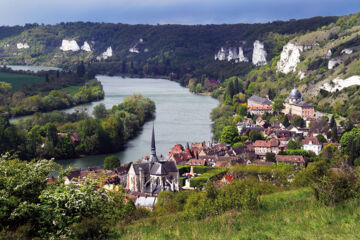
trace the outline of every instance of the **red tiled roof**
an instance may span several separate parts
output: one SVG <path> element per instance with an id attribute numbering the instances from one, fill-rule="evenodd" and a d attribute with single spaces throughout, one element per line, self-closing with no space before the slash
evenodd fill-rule
<path id="1" fill-rule="evenodd" d="M 298 155 L 277 155 L 276 157 L 276 161 L 279 162 L 286 162 L 301 163 L 305 163 L 305 161 L 303 157 L 304 156 Z"/>
<path id="2" fill-rule="evenodd" d="M 256 142 L 252 145 L 255 147 L 277 147 L 279 145 L 279 141 L 276 139 L 274 138 L 269 141 L 261 140 L 254 141 Z"/>
<path id="3" fill-rule="evenodd" d="M 310 140 L 312 143 L 312 144 L 316 145 L 320 145 L 319 140 L 316 138 L 318 137 L 310 136 L 308 137 L 307 137 L 303 140 L 303 144 L 310 144 Z"/>

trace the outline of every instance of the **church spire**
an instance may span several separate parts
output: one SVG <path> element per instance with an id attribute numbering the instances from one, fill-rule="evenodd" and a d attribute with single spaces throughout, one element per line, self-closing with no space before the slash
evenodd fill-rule
<path id="1" fill-rule="evenodd" d="M 152 155 L 156 155 L 156 151 L 155 140 L 154 125 L 153 123 L 152 135 L 151 144 L 151 153 Z"/>
<path id="2" fill-rule="evenodd" d="M 149 158 L 150 163 L 158 162 L 159 161 L 156 154 L 155 138 L 154 124 L 153 126 L 152 132 L 151 147 L 151 151 L 150 160 Z"/>

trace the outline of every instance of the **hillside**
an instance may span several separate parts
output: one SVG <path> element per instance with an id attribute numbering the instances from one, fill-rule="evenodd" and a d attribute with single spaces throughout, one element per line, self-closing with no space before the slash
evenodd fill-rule
<path id="1" fill-rule="evenodd" d="M 240 76 L 243 81 L 247 95 L 257 94 L 265 97 L 267 95 L 273 98 L 276 96 L 287 96 L 295 83 L 301 91 L 305 100 L 313 104 L 318 111 L 329 113 L 333 113 L 338 116 L 348 117 L 354 122 L 360 122 L 360 59 L 359 55 L 360 45 L 360 13 L 357 13 L 339 18 L 336 23 L 332 23 L 317 30 L 291 37 L 287 34 L 288 41 L 282 44 L 282 50 L 276 55 L 264 66 L 254 69 L 244 76 Z M 285 36 L 280 36 L 283 41 Z"/>
<path id="2" fill-rule="evenodd" d="M 209 217 L 203 220 L 185 220 L 176 215 L 149 218 L 137 221 L 123 229 L 117 228 L 117 234 L 113 235 L 112 239 L 227 239 L 357 239 L 360 237 L 358 232 L 359 224 L 357 220 L 360 215 L 360 206 L 358 200 L 345 202 L 336 206 L 328 207 L 317 204 L 310 189 L 300 189 L 299 190 L 276 193 L 263 196 L 261 200 L 262 205 L 262 209 L 257 211 L 231 211 L 215 216 Z"/>
<path id="3" fill-rule="evenodd" d="M 178 79 L 187 74 L 200 76 L 204 73 L 215 78 L 221 78 L 237 74 L 244 74 L 257 65 L 262 65 L 279 53 L 282 48 L 272 40 L 274 35 L 284 36 L 305 33 L 337 21 L 338 17 L 315 17 L 309 19 L 273 22 L 264 24 L 244 24 L 200 25 L 189 26 L 181 25 L 137 25 L 79 22 L 54 25 L 27 25 L 20 31 L 19 27 L 3 27 L 0 31 L 0 64 L 21 64 L 44 65 L 67 67 L 71 66 L 76 62 L 82 61 L 93 64 L 96 71 L 111 74 L 125 73 L 130 74 L 148 74 L 168 76 L 170 75 Z"/>

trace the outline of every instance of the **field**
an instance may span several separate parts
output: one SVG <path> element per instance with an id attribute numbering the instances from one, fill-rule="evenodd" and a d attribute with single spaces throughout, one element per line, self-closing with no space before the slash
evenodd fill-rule
<path id="1" fill-rule="evenodd" d="M 117 226 L 111 239 L 360 239 L 360 204 L 359 200 L 354 200 L 342 203 L 334 207 L 325 207 L 316 202 L 310 189 L 305 188 L 291 191 L 277 193 L 266 195 L 261 198 L 261 208 L 258 210 L 249 210 L 240 212 L 236 211 L 230 211 L 218 216 L 210 217 L 202 220 L 188 219 L 183 219 L 176 214 L 170 216 L 147 218 L 133 223 L 124 227 Z"/>
<path id="2" fill-rule="evenodd" d="M 73 95 L 79 91 L 82 86 L 72 86 L 64 88 L 63 88 L 58 91 L 61 91 L 70 95 Z"/>
<path id="3" fill-rule="evenodd" d="M 42 77 L 29 75 L 22 74 L 18 74 L 10 73 L 0 72 L 0 81 L 6 82 L 11 84 L 12 86 L 12 91 L 16 91 L 20 89 L 25 84 L 30 85 L 34 83 L 44 82 L 46 78 Z"/>

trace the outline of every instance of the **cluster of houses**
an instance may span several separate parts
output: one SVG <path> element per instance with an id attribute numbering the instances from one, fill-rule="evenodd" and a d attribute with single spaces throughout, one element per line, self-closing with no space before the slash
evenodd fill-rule
<path id="1" fill-rule="evenodd" d="M 268 153 L 273 153 L 276 163 L 292 164 L 297 167 L 305 166 L 306 160 L 302 155 L 284 155 L 278 154 L 282 151 L 287 150 L 287 146 L 290 140 L 302 140 L 302 150 L 311 151 L 318 155 L 321 151 L 324 145 L 318 138 L 317 135 L 322 134 L 326 140 L 326 132 L 310 130 L 309 128 L 300 128 L 291 125 L 285 128 L 281 122 L 274 122 L 271 124 L 259 116 L 255 121 L 247 119 L 237 124 L 237 128 L 240 136 L 248 136 L 251 131 L 255 130 L 261 133 L 265 140 L 257 140 L 253 142 L 246 140 L 242 146 L 234 147 L 222 143 L 206 142 L 202 142 L 183 145 L 177 144 L 169 151 L 167 160 L 162 156 L 156 156 L 155 135 L 153 128 L 151 143 L 151 154 L 147 157 L 139 162 L 126 164 L 112 171 L 106 170 L 102 168 L 91 168 L 84 170 L 78 169 L 71 172 L 66 179 L 66 183 L 81 181 L 90 176 L 96 177 L 103 176 L 103 183 L 104 187 L 110 190 L 116 190 L 115 186 L 122 186 L 125 190 L 127 198 L 133 200 L 136 206 L 146 207 L 150 208 L 154 206 L 157 196 L 160 191 L 167 190 L 175 192 L 181 190 L 178 165 L 188 165 L 192 166 L 191 171 L 188 175 L 194 176 L 193 170 L 193 166 L 230 167 L 236 164 L 258 164 L 263 165 L 275 163 L 266 161 L 266 157 Z M 285 101 L 283 113 L 290 115 L 297 115 L 308 121 L 316 119 L 313 106 L 303 101 L 301 94 L 295 87 Z M 248 111 L 253 114 L 257 115 L 261 115 L 265 113 L 272 113 L 272 101 L 257 96 L 253 96 L 248 99 Z M 75 142 L 77 136 L 72 136 Z"/>

